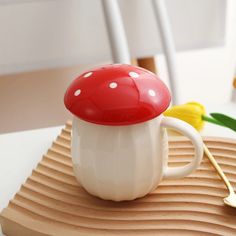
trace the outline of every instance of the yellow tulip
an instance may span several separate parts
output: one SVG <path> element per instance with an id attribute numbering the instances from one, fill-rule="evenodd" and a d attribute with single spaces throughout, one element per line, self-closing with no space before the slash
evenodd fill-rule
<path id="1" fill-rule="evenodd" d="M 166 116 L 174 117 L 182 120 L 188 123 L 194 127 L 195 129 L 200 130 L 202 129 L 204 125 L 204 121 L 202 117 L 204 116 L 206 112 L 204 106 L 199 103 L 195 102 L 190 102 L 182 105 L 174 106 L 165 111 L 164 114 Z"/>

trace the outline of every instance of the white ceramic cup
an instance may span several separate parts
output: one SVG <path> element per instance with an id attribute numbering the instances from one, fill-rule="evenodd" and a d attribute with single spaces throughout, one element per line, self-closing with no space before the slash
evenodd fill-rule
<path id="1" fill-rule="evenodd" d="M 156 189 L 163 178 L 181 178 L 188 175 L 198 167 L 202 159 L 203 151 L 202 139 L 198 132 L 190 125 L 180 120 L 161 115 L 151 120 L 138 124 L 123 126 L 107 126 L 90 123 L 74 117 L 72 131 L 72 159 L 75 176 L 84 188 L 91 194 L 103 199 L 116 201 L 131 200 L 142 197 Z M 168 167 L 168 140 L 166 130 L 167 127 L 172 128 L 180 132 L 189 138 L 195 147 L 195 153 L 191 162 L 185 166 L 177 167 Z"/>

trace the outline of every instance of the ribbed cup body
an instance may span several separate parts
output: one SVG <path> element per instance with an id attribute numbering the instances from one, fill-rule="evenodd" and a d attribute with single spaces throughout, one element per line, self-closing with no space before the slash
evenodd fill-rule
<path id="1" fill-rule="evenodd" d="M 165 129 L 160 127 L 161 116 L 149 121 L 138 124 L 125 126 L 106 126 L 94 124 L 74 118 L 72 136 L 72 158 L 74 170 L 76 177 L 85 189 L 90 193 L 103 199 L 118 201 L 129 200 L 144 196 L 156 188 L 163 176 L 163 170 L 167 164 L 167 141 Z"/>

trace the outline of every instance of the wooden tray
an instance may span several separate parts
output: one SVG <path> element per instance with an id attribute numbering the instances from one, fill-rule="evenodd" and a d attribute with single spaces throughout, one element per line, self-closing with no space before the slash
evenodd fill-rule
<path id="1" fill-rule="evenodd" d="M 75 235 L 169 235 L 236 235 L 236 209 L 231 208 L 224 205 L 222 199 L 227 193 L 225 187 L 206 158 L 205 157 L 199 169 L 188 177 L 176 180 L 165 180 L 154 192 L 143 198 L 134 201 L 117 203 L 110 201 L 104 201 L 90 195 L 77 183 L 73 174 L 70 153 L 70 140 L 71 124 L 67 122 L 66 126 L 33 172 L 7 207 L 2 212 L 0 218 L 3 232 L 7 235 L 21 236 L 62 235 L 68 236 Z M 205 142 L 234 186 L 236 186 L 236 141 L 228 139 L 205 138 Z M 182 138 L 170 140 L 170 165 L 174 166 L 181 165 L 189 161 L 193 154 L 193 148 L 190 142 Z"/>

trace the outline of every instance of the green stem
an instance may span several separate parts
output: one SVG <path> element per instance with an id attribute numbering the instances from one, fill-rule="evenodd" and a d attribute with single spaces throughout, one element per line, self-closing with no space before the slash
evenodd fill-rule
<path id="1" fill-rule="evenodd" d="M 203 115 L 202 114 L 202 119 L 205 121 L 215 124 L 221 126 L 226 127 L 224 124 L 218 121 L 213 118 Z"/>

